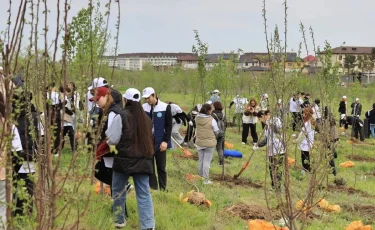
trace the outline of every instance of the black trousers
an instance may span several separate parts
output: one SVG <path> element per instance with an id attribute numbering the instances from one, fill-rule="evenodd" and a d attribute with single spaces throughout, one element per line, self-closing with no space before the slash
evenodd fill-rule
<path id="1" fill-rule="evenodd" d="M 13 182 L 14 186 L 13 193 L 13 202 L 15 201 L 16 208 L 13 212 L 14 216 L 18 215 L 23 216 L 30 215 L 32 211 L 33 205 L 32 199 L 33 195 L 33 189 L 34 185 L 32 180 L 29 177 L 29 175 L 33 175 L 35 173 L 18 173 L 22 165 L 23 159 L 22 161 L 19 157 L 13 156 L 12 160 L 13 164 L 13 177 L 14 181 Z M 21 188 L 26 188 L 27 193 L 27 197 L 21 196 L 18 190 L 23 189 Z M 24 184 L 22 186 L 20 185 L 21 181 L 24 181 Z"/>
<path id="2" fill-rule="evenodd" d="M 149 177 L 149 182 L 151 189 L 158 190 L 158 189 L 162 190 L 166 190 L 167 181 L 166 162 L 166 151 L 162 152 L 158 150 L 158 151 L 155 152 L 153 163 L 153 169 L 154 173 Z M 155 161 L 156 163 L 156 172 L 155 171 Z M 157 171 L 157 176 L 156 178 L 156 173 Z"/>
<path id="3" fill-rule="evenodd" d="M 357 140 L 358 138 L 359 136 L 360 141 L 364 141 L 364 138 L 363 127 L 359 126 L 360 125 L 357 125 L 353 128 L 353 132 L 351 136 L 354 136 Z"/>
<path id="4" fill-rule="evenodd" d="M 258 136 L 256 130 L 256 124 L 247 124 L 243 123 L 242 138 L 242 142 L 247 143 L 247 138 L 249 133 L 249 129 L 250 129 L 251 135 L 254 143 L 258 142 Z"/>
<path id="5" fill-rule="evenodd" d="M 302 114 L 299 112 L 293 112 L 292 115 L 292 120 L 293 118 L 292 125 L 293 131 L 299 130 L 301 126 L 302 122 Z"/>
<path id="6" fill-rule="evenodd" d="M 74 130 L 72 126 L 64 126 L 63 131 L 63 142 L 62 146 L 64 146 L 65 140 L 64 142 L 64 137 L 68 134 L 70 142 L 72 152 L 74 152 L 76 148 L 75 147 L 75 140 L 74 138 L 75 134 Z"/>
<path id="7" fill-rule="evenodd" d="M 189 125 L 188 124 L 187 131 L 187 132 L 184 138 L 184 142 L 186 142 L 186 143 L 190 141 L 191 139 L 192 138 L 193 138 L 194 131 L 194 127 Z"/>
<path id="8" fill-rule="evenodd" d="M 276 155 L 274 156 L 270 156 L 269 159 L 269 166 L 271 181 L 271 185 L 273 189 L 278 189 L 280 192 L 281 188 L 282 172 L 282 168 L 284 161 L 284 155 Z"/>
<path id="9" fill-rule="evenodd" d="M 310 167 L 310 158 L 309 151 L 301 151 L 301 155 L 302 165 L 305 170 L 310 172 L 311 168 Z"/>
<path id="10" fill-rule="evenodd" d="M 54 139 L 55 137 L 54 143 L 54 147 L 53 154 L 57 154 L 58 152 L 58 151 L 60 144 L 61 136 L 60 138 L 61 134 L 61 120 L 56 120 L 56 121 L 53 125 L 55 126 L 54 131 Z"/>

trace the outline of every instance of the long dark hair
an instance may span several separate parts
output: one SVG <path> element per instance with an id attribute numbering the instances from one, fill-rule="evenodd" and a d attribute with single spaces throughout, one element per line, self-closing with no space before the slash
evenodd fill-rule
<path id="1" fill-rule="evenodd" d="M 201 110 L 200 108 L 200 113 L 203 114 L 209 115 L 209 111 L 213 110 L 212 109 L 211 105 L 206 103 L 207 104 L 203 104 Z"/>
<path id="2" fill-rule="evenodd" d="M 129 100 L 126 100 L 125 107 L 130 109 L 132 116 L 132 120 L 131 124 L 133 125 L 133 148 L 138 147 L 143 154 L 148 157 L 152 157 L 154 153 L 154 147 L 152 135 L 151 131 L 152 127 L 152 123 L 150 122 L 150 118 L 148 117 L 143 109 L 142 105 L 138 102 Z"/>

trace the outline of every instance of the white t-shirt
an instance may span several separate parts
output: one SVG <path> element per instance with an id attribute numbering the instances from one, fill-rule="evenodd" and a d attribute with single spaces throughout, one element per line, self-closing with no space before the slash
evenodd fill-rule
<path id="1" fill-rule="evenodd" d="M 247 98 L 236 97 L 233 99 L 233 103 L 234 103 L 236 107 L 235 112 L 238 113 L 242 113 L 244 112 L 244 108 L 245 106 L 248 102 Z"/>
<path id="2" fill-rule="evenodd" d="M 299 144 L 299 149 L 303 151 L 309 151 L 311 150 L 314 143 L 314 136 L 315 132 L 313 129 L 310 121 L 306 121 L 308 122 L 305 122 L 302 128 L 302 131 L 301 131 L 304 136 L 304 137 L 303 141 Z"/>
<path id="3" fill-rule="evenodd" d="M 59 102 L 59 93 L 55 92 L 47 92 L 47 99 L 50 99 L 52 101 L 52 105 L 56 105 L 59 104 L 60 100 Z"/>

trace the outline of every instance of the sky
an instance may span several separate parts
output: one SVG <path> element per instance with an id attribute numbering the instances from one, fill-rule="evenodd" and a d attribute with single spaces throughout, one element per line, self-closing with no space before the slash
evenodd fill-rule
<path id="1" fill-rule="evenodd" d="M 192 47 L 195 43 L 193 30 L 198 30 L 201 40 L 209 45 L 208 53 L 218 53 L 235 51 L 239 48 L 246 52 L 266 52 L 266 44 L 262 11 L 263 0 L 120 0 L 120 18 L 121 16 L 118 53 L 145 52 L 191 52 Z M 344 41 L 347 46 L 375 46 L 375 32 L 373 24 L 375 20 L 375 0 L 361 0 L 357 1 L 349 0 L 287 0 L 288 9 L 287 36 L 288 51 L 297 51 L 302 38 L 299 26 L 301 21 L 307 29 L 311 26 L 315 34 L 315 42 L 317 46 L 323 47 L 326 40 L 334 47 L 341 46 Z M 283 0 L 265 0 L 269 36 L 277 24 L 284 42 L 284 9 Z M 48 40 L 51 44 L 55 36 L 57 11 L 56 6 L 57 0 L 47 0 L 49 24 Z M 0 0 L 4 2 L 0 10 L 0 32 L 5 30 L 7 21 L 9 4 L 7 0 Z M 70 0 L 72 8 L 69 12 L 69 21 L 83 7 L 87 6 L 89 0 Z M 117 13 L 117 4 L 112 3 L 109 25 L 109 29 L 114 36 Z M 16 17 L 16 11 L 21 0 L 12 0 L 12 18 Z M 309 33 L 307 42 L 309 55 L 313 52 L 311 37 Z M 100 0 L 103 9 L 105 4 L 109 0 Z M 112 38 L 108 43 L 113 47 L 115 42 Z M 304 49 L 301 56 L 305 56 L 308 52 Z M 26 28 L 25 33 L 25 38 L 30 30 Z"/>

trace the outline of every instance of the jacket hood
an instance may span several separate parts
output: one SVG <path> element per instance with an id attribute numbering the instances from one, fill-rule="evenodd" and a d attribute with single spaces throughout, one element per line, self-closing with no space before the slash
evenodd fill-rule
<path id="1" fill-rule="evenodd" d="M 210 122 L 212 122 L 213 117 L 212 119 L 211 115 L 208 115 L 199 113 L 196 118 L 197 125 L 198 124 L 200 124 L 205 125 Z"/>

